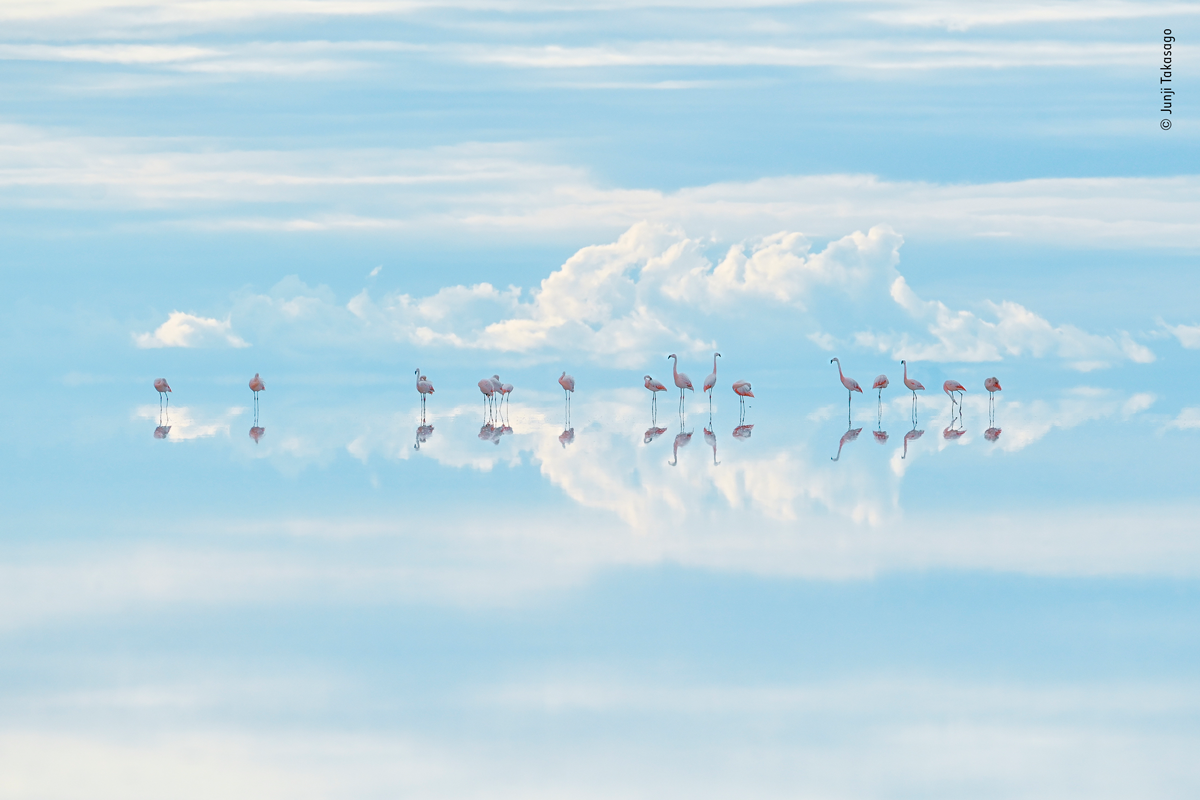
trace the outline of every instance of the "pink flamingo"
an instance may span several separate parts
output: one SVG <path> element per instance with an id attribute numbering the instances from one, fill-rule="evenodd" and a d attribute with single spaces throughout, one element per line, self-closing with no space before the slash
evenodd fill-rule
<path id="1" fill-rule="evenodd" d="M 703 381 L 702 391 L 709 394 L 710 416 L 711 412 L 712 390 L 716 384 L 717 374 L 717 364 L 716 359 L 722 356 L 720 353 L 714 353 L 713 364 L 713 372 Z"/>
<path id="2" fill-rule="evenodd" d="M 914 379 L 910 379 L 907 375 L 907 369 L 906 360 L 901 360 L 904 367 L 903 383 L 913 394 L 912 417 L 915 425 L 917 406 L 917 397 L 916 392 L 925 390 L 925 386 Z"/>
<path id="3" fill-rule="evenodd" d="M 882 408 L 882 389 L 889 387 L 889 380 L 885 374 L 880 374 L 875 380 L 871 387 L 878 390 L 877 398 L 879 415 L 881 418 Z"/>
<path id="4" fill-rule="evenodd" d="M 652 419 L 656 412 L 656 397 L 658 392 L 666 392 L 666 386 L 661 382 L 654 379 L 649 375 L 644 375 L 644 384 L 646 389 L 652 392 Z"/>
<path id="5" fill-rule="evenodd" d="M 420 374 L 419 368 L 414 371 L 416 378 L 416 388 L 420 395 L 422 410 L 422 419 L 424 419 L 426 402 L 426 396 L 435 392 L 433 384 L 424 376 Z"/>
<path id="6" fill-rule="evenodd" d="M 570 416 L 570 397 L 575 390 L 576 383 L 574 378 L 566 373 L 565 369 L 557 382 L 564 388 L 565 408 L 566 418 L 569 424 Z M 573 440 L 573 428 L 572 430 L 572 442 Z"/>
<path id="7" fill-rule="evenodd" d="M 491 379 L 485 378 L 478 381 L 478 386 L 481 392 L 485 397 L 485 413 L 490 417 L 491 403 L 495 390 L 494 386 Z"/>
<path id="8" fill-rule="evenodd" d="M 514 388 L 512 384 L 504 383 L 502 386 L 502 394 L 506 407 L 510 408 L 510 401 L 509 396 Z"/>
<path id="9" fill-rule="evenodd" d="M 831 461 L 839 461 L 842 449 L 845 444 L 856 440 L 861 432 L 862 428 L 861 427 L 857 429 L 850 429 L 840 438 L 838 452 L 836 457 L 831 457 Z"/>
<path id="10" fill-rule="evenodd" d="M 744 419 L 745 407 L 744 405 L 746 397 L 754 398 L 755 396 L 752 391 L 751 383 L 748 381 L 740 380 L 735 382 L 732 386 L 733 391 L 739 396 L 740 410 L 740 420 Z"/>
<path id="11" fill-rule="evenodd" d="M 172 392 L 172 390 L 165 378 L 154 379 L 153 385 L 160 396 L 160 413 L 163 406 L 163 398 L 166 397 L 166 393 Z M 166 400 L 167 407 L 169 408 L 169 396 Z"/>
<path id="12" fill-rule="evenodd" d="M 848 392 L 848 422 L 850 418 L 851 408 L 850 402 L 852 397 L 852 393 L 856 391 L 862 393 L 861 388 L 857 381 L 843 375 L 839 359 L 835 357 L 831 359 L 831 363 L 837 363 L 838 367 L 840 380 L 842 384 Z"/>
<path id="13" fill-rule="evenodd" d="M 994 396 L 995 392 L 1003 390 L 1000 384 L 996 377 L 990 377 L 984 380 L 984 387 L 989 393 L 989 407 L 990 413 L 989 420 L 994 427 L 994 408 L 995 410 Z"/>
<path id="14" fill-rule="evenodd" d="M 958 404 L 961 415 L 961 396 L 966 390 L 962 384 L 954 380 L 946 380 L 943 385 L 943 390 L 952 399 L 952 418 L 953 416 L 953 410 L 955 402 L 954 393 L 960 393 Z"/>
<path id="15" fill-rule="evenodd" d="M 678 364 L 678 358 L 676 354 L 671 354 L 666 357 L 669 359 L 676 359 L 673 363 L 673 377 L 675 385 L 680 389 L 679 412 L 682 415 L 684 408 L 684 389 L 689 390 L 694 392 L 694 387 L 689 377 L 684 373 L 679 372 L 677 368 Z"/>

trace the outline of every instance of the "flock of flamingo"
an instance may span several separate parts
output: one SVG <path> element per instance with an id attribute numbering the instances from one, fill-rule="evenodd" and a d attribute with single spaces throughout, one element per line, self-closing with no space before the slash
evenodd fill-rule
<path id="1" fill-rule="evenodd" d="M 478 387 L 484 398 L 485 423 L 478 438 L 498 444 L 502 436 L 513 433 L 506 419 L 505 410 L 514 387 L 495 374 L 478 381 Z M 689 443 L 693 433 L 685 431 L 685 392 L 695 390 L 688 374 L 678 371 L 678 355 L 671 353 L 673 382 L 679 390 L 679 406 L 680 432 L 675 438 L 672 466 L 678 463 L 678 450 Z M 962 399 L 967 387 L 955 380 L 945 380 L 943 390 L 951 400 L 951 423 L 942 434 L 948 439 L 955 439 L 966 433 L 962 426 Z M 416 389 L 421 401 L 421 423 L 417 430 L 415 448 L 428 441 L 434 427 L 426 423 L 426 399 L 435 392 L 433 384 L 419 368 L 414 371 Z M 848 394 L 848 429 L 839 442 L 838 454 L 830 460 L 837 461 L 845 444 L 856 439 L 863 428 L 852 428 L 851 405 L 854 392 L 864 393 L 856 380 L 845 375 L 838 357 L 829 362 L 837 364 L 839 379 Z M 570 423 L 571 399 L 576 387 L 576 380 L 564 370 L 557 381 L 564 391 L 564 429 L 558 440 L 565 447 L 574 441 L 574 430 Z M 739 398 L 740 411 L 738 425 L 733 432 L 734 439 L 749 439 L 754 426 L 745 424 L 745 399 L 755 397 L 750 381 L 739 380 L 732 383 L 732 390 Z M 645 388 L 651 392 L 652 426 L 645 432 L 644 443 L 649 444 L 668 430 L 657 426 L 657 393 L 667 391 L 667 385 L 647 374 L 643 379 Z M 906 457 L 908 443 L 923 435 L 925 431 L 917 429 L 917 392 L 926 389 L 920 382 L 908 376 L 906 360 L 902 360 L 904 385 L 913 394 L 911 419 L 913 427 L 904 437 L 904 451 L 902 458 Z M 702 383 L 702 390 L 709 397 L 709 425 L 704 428 L 705 441 L 713 448 L 714 464 L 718 464 L 716 437 L 712 430 L 712 398 L 717 380 L 717 359 L 722 357 L 719 352 L 713 354 L 713 370 Z M 160 397 L 160 419 L 154 438 L 165 439 L 170 431 L 168 394 L 173 391 L 165 378 L 158 378 L 153 384 Z M 259 424 L 259 394 L 266 386 L 257 372 L 248 384 L 253 394 L 253 424 L 249 435 L 257 444 L 266 432 Z M 984 435 L 988 441 L 996 441 L 1002 432 L 994 423 L 995 395 L 1002 388 L 997 378 L 989 377 L 984 382 L 984 389 L 989 392 L 990 424 Z M 874 381 L 871 388 L 877 391 L 877 430 L 872 433 L 880 444 L 886 443 L 889 434 L 881 430 L 882 414 L 882 391 L 889 386 L 889 378 L 882 373 Z M 165 401 L 166 424 L 162 421 Z"/>

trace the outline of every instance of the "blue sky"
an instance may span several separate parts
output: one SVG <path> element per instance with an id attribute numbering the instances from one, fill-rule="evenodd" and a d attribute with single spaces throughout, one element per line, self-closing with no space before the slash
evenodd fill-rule
<path id="1" fill-rule="evenodd" d="M 0 7 L 0 373 L 0 448 L 0 798 L 282 797 L 1186 797 L 1197 790 L 1196 538 L 1199 187 L 1184 65 L 1171 131 L 1160 130 L 1158 78 L 1164 27 L 1185 38 L 1200 6 L 1186 3 L 1014 3 L 995 8 L 936 2 L 568 4 L 533 2 L 11 0 Z M 669 390 L 653 416 L 643 374 L 671 383 L 669 352 L 698 386 L 717 351 L 722 353 L 713 403 L 691 394 L 682 420 Z M 502 424 L 488 425 L 476 380 L 497 373 L 516 387 Z M 865 386 L 885 372 L 892 386 L 847 400 L 830 357 Z M 412 369 L 434 381 L 424 442 Z M 913 424 L 899 359 L 927 386 Z M 969 387 L 959 422 L 940 386 L 950 377 Z M 578 379 L 568 426 L 556 377 L 565 369 Z M 732 380 L 751 379 L 756 396 L 740 420 Z M 247 380 L 264 376 L 257 443 Z M 173 386 L 169 423 L 150 382 L 165 375 Z M 993 425 L 982 381 L 1001 378 Z"/>

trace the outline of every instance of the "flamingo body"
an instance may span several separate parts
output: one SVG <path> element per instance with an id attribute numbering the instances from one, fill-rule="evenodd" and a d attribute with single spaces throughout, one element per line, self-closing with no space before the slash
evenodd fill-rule
<path id="1" fill-rule="evenodd" d="M 990 377 L 984 380 L 984 388 L 990 393 L 992 393 L 1003 390 L 997 378 L 993 377 Z"/>
<path id="2" fill-rule="evenodd" d="M 741 397 L 755 397 L 752 391 L 751 383 L 747 381 L 737 381 L 732 386 L 734 392 Z"/>
<path id="3" fill-rule="evenodd" d="M 165 378 L 154 379 L 153 386 L 160 393 L 172 392 L 172 390 Z"/>
<path id="4" fill-rule="evenodd" d="M 644 382 L 645 388 L 649 390 L 653 393 L 661 392 L 665 392 L 667 387 L 661 382 L 654 379 L 649 375 L 644 375 Z"/>
<path id="5" fill-rule="evenodd" d="M 256 393 L 265 390 L 265 385 L 260 377 L 259 373 L 255 373 L 254 377 L 249 382 L 249 388 Z"/>
<path id="6" fill-rule="evenodd" d="M 573 393 L 575 389 L 575 379 L 564 371 L 558 380 L 559 383 L 565 391 Z"/>
<path id="7" fill-rule="evenodd" d="M 880 390 L 889 386 L 889 381 L 886 375 L 880 374 L 875 380 L 872 386 L 875 389 Z"/>
<path id="8" fill-rule="evenodd" d="M 946 380 L 943 385 L 943 391 L 949 395 L 956 392 L 965 392 L 966 390 L 962 384 L 954 380 Z"/>

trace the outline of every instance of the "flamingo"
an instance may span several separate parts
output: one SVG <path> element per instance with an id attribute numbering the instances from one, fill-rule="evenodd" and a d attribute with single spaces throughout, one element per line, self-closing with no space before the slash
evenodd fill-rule
<path id="1" fill-rule="evenodd" d="M 661 382 L 654 379 L 649 375 L 644 375 L 644 384 L 646 389 L 652 392 L 652 418 L 656 411 L 656 400 L 657 392 L 666 392 L 666 386 Z"/>
<path id="2" fill-rule="evenodd" d="M 667 355 L 667 359 L 675 359 L 673 365 L 673 376 L 675 385 L 680 389 L 679 411 L 682 415 L 684 407 L 684 389 L 689 390 L 694 392 L 694 387 L 689 377 L 684 373 L 679 372 L 677 368 L 678 364 L 678 358 L 676 354 Z"/>
<path id="3" fill-rule="evenodd" d="M 717 366 L 716 359 L 722 355 L 719 353 L 714 353 L 713 364 L 713 371 L 704 381 L 702 391 L 708 393 L 709 397 L 710 411 L 711 412 L 712 390 L 716 384 L 717 372 Z"/>
<path id="4" fill-rule="evenodd" d="M 480 380 L 477 384 L 481 392 L 485 397 L 485 414 L 490 412 L 491 406 L 491 401 L 495 390 L 491 379 L 485 378 Z"/>
<path id="5" fill-rule="evenodd" d="M 751 383 L 748 381 L 740 380 L 735 382 L 732 386 L 733 391 L 739 396 L 741 418 L 744 417 L 744 402 L 746 397 L 754 398 L 755 396 L 752 391 Z"/>
<path id="6" fill-rule="evenodd" d="M 433 385 L 423 374 L 422 376 L 418 367 L 414 372 L 416 376 L 416 388 L 420 395 L 422 407 L 422 419 L 424 419 L 426 400 L 426 396 L 435 392 Z"/>
<path id="7" fill-rule="evenodd" d="M 878 389 L 878 404 L 879 414 L 881 418 L 882 406 L 882 389 L 889 387 L 889 380 L 885 374 L 880 374 L 875 380 L 871 388 Z"/>
<path id="8" fill-rule="evenodd" d="M 926 389 L 922 384 L 914 379 L 910 379 L 907 375 L 907 369 L 906 360 L 901 360 L 904 367 L 904 372 L 903 383 L 909 390 L 913 392 L 913 399 L 912 414 L 914 421 L 916 417 L 917 397 L 916 392 Z"/>
<path id="9" fill-rule="evenodd" d="M 570 415 L 570 395 L 575 391 L 575 379 L 564 371 L 557 381 L 564 390 L 564 395 L 567 421 L 569 421 Z M 571 429 L 571 439 L 573 442 L 573 429 Z"/>
<path id="10" fill-rule="evenodd" d="M 1003 390 L 1000 384 L 996 377 L 990 377 L 984 380 L 984 387 L 989 393 L 990 422 L 994 425 L 994 396 L 995 392 Z"/>
<path id="11" fill-rule="evenodd" d="M 512 384 L 506 383 L 502 385 L 502 391 L 506 406 L 510 407 L 510 401 L 508 397 L 510 395 L 514 388 Z"/>
<path id="12" fill-rule="evenodd" d="M 160 396 L 160 411 L 162 410 L 163 400 L 167 393 L 173 392 L 165 378 L 154 379 L 153 385 Z M 167 407 L 169 408 L 169 398 L 166 398 Z"/>
<path id="13" fill-rule="evenodd" d="M 511 392 L 511 385 L 505 384 L 501 382 L 498 375 L 493 375 L 492 378 L 494 393 L 499 397 L 498 404 L 502 410 L 506 392 L 505 391 L 505 386 L 508 385 Z"/>
<path id="14" fill-rule="evenodd" d="M 952 418 L 953 416 L 953 409 L 955 402 L 954 393 L 960 393 L 958 404 L 961 415 L 961 393 L 966 391 L 965 387 L 957 381 L 953 380 L 946 380 L 943 385 L 943 390 L 952 399 Z"/>
<path id="15" fill-rule="evenodd" d="M 848 429 L 844 435 L 840 438 L 838 452 L 836 457 L 831 457 L 831 461 L 839 461 L 842 449 L 845 444 L 856 440 L 863 429 L 861 427 L 857 429 Z"/>
<path id="16" fill-rule="evenodd" d="M 850 402 L 852 397 L 852 393 L 856 391 L 862 393 L 861 386 L 853 379 L 843 375 L 839 359 L 835 357 L 831 359 L 831 363 L 837 363 L 838 367 L 840 380 L 842 384 L 848 391 L 848 422 L 850 419 Z"/>

